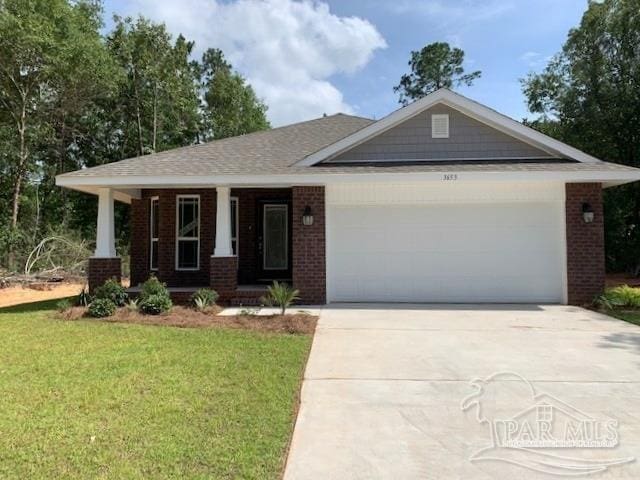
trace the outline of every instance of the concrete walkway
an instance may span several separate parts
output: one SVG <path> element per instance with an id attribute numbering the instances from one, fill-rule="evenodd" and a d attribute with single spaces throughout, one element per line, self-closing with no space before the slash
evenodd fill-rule
<path id="1" fill-rule="evenodd" d="M 284 480 L 373 479 L 520 479 L 560 478 L 549 473 L 591 472 L 590 478 L 640 479 L 640 328 L 581 308 L 557 306 L 491 306 L 343 305 L 323 308 L 305 375 L 301 403 Z M 567 422 L 574 418 L 594 422 L 618 421 L 619 446 L 612 448 L 550 449 L 541 452 L 571 457 L 563 460 L 517 449 L 479 451 L 492 445 L 490 423 L 479 423 L 483 419 L 511 419 L 540 403 L 553 406 L 552 427 L 553 439 L 563 437 Z M 610 462 L 627 460 L 638 457 L 636 462 L 610 466 Z"/>

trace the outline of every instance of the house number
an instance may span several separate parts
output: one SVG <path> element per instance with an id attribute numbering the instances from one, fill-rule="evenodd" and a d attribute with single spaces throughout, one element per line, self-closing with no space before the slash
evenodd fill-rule
<path id="1" fill-rule="evenodd" d="M 457 174 L 444 174 L 443 176 L 443 180 L 446 181 L 454 181 L 458 179 L 458 178 Z"/>

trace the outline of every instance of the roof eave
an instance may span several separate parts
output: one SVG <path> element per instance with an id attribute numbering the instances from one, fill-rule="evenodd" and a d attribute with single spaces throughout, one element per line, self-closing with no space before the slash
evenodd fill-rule
<path id="1" fill-rule="evenodd" d="M 97 188 L 114 188 L 123 199 L 139 198 L 139 190 L 145 188 L 195 188 L 207 187 L 212 188 L 219 185 L 244 187 L 255 186 L 324 185 L 338 183 L 367 183 L 433 181 L 481 182 L 537 181 L 574 183 L 579 182 L 594 182 L 601 183 L 605 186 L 615 186 L 640 180 L 640 169 L 636 171 L 614 171 L 600 170 L 578 171 L 449 171 L 445 169 L 441 171 L 419 172 L 392 172 L 334 173 L 257 175 L 161 176 L 56 176 L 56 185 L 95 194 Z"/>

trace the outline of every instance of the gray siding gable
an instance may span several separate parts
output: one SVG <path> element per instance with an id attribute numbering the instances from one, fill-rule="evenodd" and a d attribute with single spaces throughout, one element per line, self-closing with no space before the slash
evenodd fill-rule
<path id="1" fill-rule="evenodd" d="M 493 128 L 443 104 L 437 104 L 392 128 L 323 163 L 400 161 L 421 160 L 432 161 L 518 159 L 551 159 L 555 157 L 546 152 Z M 432 138 L 431 131 L 431 114 L 449 114 L 449 138 Z"/>

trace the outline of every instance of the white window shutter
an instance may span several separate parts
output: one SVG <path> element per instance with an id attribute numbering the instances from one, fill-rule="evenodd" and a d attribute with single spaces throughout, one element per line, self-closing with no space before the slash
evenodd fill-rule
<path id="1" fill-rule="evenodd" d="M 432 134 L 432 138 L 449 138 L 449 114 L 432 114 L 431 117 Z"/>

